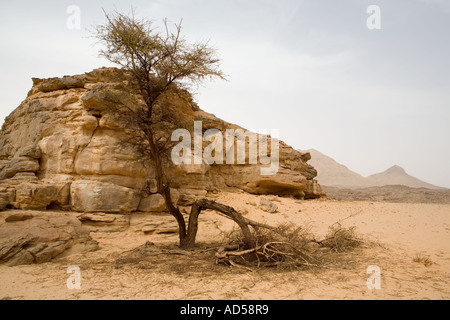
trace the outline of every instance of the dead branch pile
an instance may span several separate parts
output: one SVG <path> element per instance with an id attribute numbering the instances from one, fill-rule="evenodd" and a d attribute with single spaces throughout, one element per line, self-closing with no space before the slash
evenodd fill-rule
<path id="1" fill-rule="evenodd" d="M 252 270 L 255 268 L 268 267 L 275 267 L 283 269 L 296 269 L 316 267 L 325 267 L 331 255 L 342 252 L 346 252 L 361 245 L 362 241 L 355 235 L 354 228 L 344 228 L 338 224 L 332 226 L 324 240 L 317 241 L 309 231 L 303 228 L 293 225 L 285 224 L 273 229 L 255 229 L 255 236 L 256 242 L 254 248 L 243 250 L 239 249 L 244 248 L 242 240 L 241 233 L 234 232 L 229 235 L 230 243 L 228 246 L 220 248 L 216 254 L 216 262 L 219 264 L 224 264 Z"/>

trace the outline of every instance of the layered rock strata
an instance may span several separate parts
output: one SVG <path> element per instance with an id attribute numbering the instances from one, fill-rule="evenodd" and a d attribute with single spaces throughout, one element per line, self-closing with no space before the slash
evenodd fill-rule
<path id="1" fill-rule="evenodd" d="M 0 209 L 11 208 L 30 210 L 60 209 L 81 212 L 127 213 L 136 212 L 157 212 L 166 210 L 161 196 L 154 194 L 156 183 L 152 162 L 142 155 L 136 142 L 129 141 L 135 131 L 125 120 L 116 103 L 106 92 L 122 93 L 128 81 L 125 72 L 112 68 L 103 68 L 81 75 L 44 79 L 33 79 L 33 86 L 27 97 L 16 110 L 7 117 L 0 133 Z M 317 198 L 324 194 L 314 178 L 318 172 L 306 162 L 310 159 L 310 154 L 297 151 L 280 141 L 279 150 L 279 169 L 277 175 L 260 175 L 261 164 L 256 165 L 206 164 L 188 164 L 174 165 L 168 158 L 165 162 L 165 170 L 170 180 L 176 202 L 181 205 L 187 205 L 211 191 L 235 188 L 254 194 L 269 194 L 293 196 L 300 198 Z M 164 106 L 158 106 L 154 113 L 160 126 L 156 128 L 158 135 L 167 139 L 175 128 L 185 128 L 192 133 L 194 121 L 202 121 L 202 131 L 211 130 L 241 129 L 199 109 L 188 93 L 170 94 Z M 137 95 L 129 94 L 136 104 L 142 103 Z M 203 148 L 208 144 L 203 141 Z"/>

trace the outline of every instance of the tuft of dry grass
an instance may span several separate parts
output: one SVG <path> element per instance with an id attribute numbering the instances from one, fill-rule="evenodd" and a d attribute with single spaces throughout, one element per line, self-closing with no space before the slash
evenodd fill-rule
<path id="1" fill-rule="evenodd" d="M 339 253 L 346 252 L 358 247 L 362 244 L 362 240 L 357 236 L 355 231 L 355 227 L 343 228 L 341 224 L 337 223 L 332 225 L 329 229 L 329 231 L 324 240 L 320 241 L 322 245 L 329 248 L 334 251 Z"/>
<path id="2" fill-rule="evenodd" d="M 431 257 L 426 257 L 421 254 L 418 254 L 413 258 L 413 262 L 419 263 L 424 265 L 425 267 L 429 267 L 435 263 L 429 258 Z"/>

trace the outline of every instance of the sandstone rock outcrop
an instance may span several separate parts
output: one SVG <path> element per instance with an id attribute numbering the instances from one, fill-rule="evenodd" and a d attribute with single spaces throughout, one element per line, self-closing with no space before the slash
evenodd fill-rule
<path id="1" fill-rule="evenodd" d="M 25 100 L 6 120 L 0 132 L 0 210 L 7 208 L 39 210 L 50 208 L 92 213 L 99 212 L 109 213 L 152 212 L 165 210 L 165 206 L 161 198 L 146 191 L 155 189 L 155 181 L 152 163 L 137 150 L 139 146 L 127 138 L 135 131 L 128 126 L 114 101 L 105 94 L 105 89 L 115 92 L 121 92 L 128 81 L 125 72 L 112 68 L 101 68 L 85 74 L 60 78 L 42 79 L 33 79 L 33 86 Z M 170 161 L 165 162 L 165 169 L 170 179 L 175 200 L 181 205 L 187 205 L 210 191 L 228 188 L 237 188 L 253 194 L 265 194 L 288 195 L 300 198 L 317 198 L 324 194 L 314 178 L 318 172 L 306 162 L 310 159 L 309 154 L 298 152 L 280 141 L 280 168 L 277 175 L 263 177 L 260 172 L 261 165 L 219 165 L 215 164 L 189 165 L 175 165 Z M 174 128 L 184 128 L 193 133 L 193 121 L 202 121 L 204 131 L 213 128 L 221 130 L 240 128 L 199 109 L 188 94 L 182 95 L 171 94 L 165 106 L 156 109 L 155 114 L 161 124 L 157 129 L 160 135 L 169 137 Z M 141 103 L 138 97 L 134 96 L 136 103 Z"/>
<path id="2" fill-rule="evenodd" d="M 91 238 L 89 232 L 73 214 L 49 212 L 17 211 L 0 212 L 0 263 L 11 266 L 34 263 L 42 263 L 50 261 L 51 259 L 62 255 L 92 251 L 98 249 L 98 243 Z"/>

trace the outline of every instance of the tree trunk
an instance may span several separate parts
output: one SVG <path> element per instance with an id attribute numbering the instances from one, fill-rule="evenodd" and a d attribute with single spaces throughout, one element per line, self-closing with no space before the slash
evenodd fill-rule
<path id="1" fill-rule="evenodd" d="M 185 249 L 186 245 L 187 235 L 185 219 L 180 211 L 177 207 L 175 207 L 172 201 L 170 193 L 170 187 L 167 183 L 164 187 L 164 190 L 163 197 L 165 201 L 167 209 L 168 209 L 169 213 L 173 215 L 177 221 L 179 228 L 179 235 L 180 247 Z"/>
<path id="2" fill-rule="evenodd" d="M 165 180 L 163 169 L 159 152 L 155 140 L 152 129 L 148 128 L 146 131 L 148 141 L 150 146 L 150 150 L 152 155 L 155 166 L 156 173 L 157 189 L 157 193 L 161 194 L 165 200 L 166 206 L 170 214 L 174 216 L 178 224 L 179 228 L 179 232 L 180 246 L 183 247 L 185 246 L 186 234 L 186 224 L 184 219 L 181 213 L 178 208 L 174 206 L 171 197 L 169 184 Z"/>
<path id="3" fill-rule="evenodd" d="M 252 248 L 255 244 L 254 238 L 249 228 L 249 224 L 244 217 L 240 214 L 233 208 L 216 202 L 211 200 L 206 199 L 202 199 L 194 202 L 193 207 L 192 205 L 189 221 L 188 229 L 185 242 L 184 243 L 184 249 L 188 249 L 195 246 L 195 241 L 198 229 L 198 217 L 203 209 L 209 209 L 214 210 L 226 215 L 238 224 L 242 231 L 244 238 L 244 243 L 247 248 Z"/>

